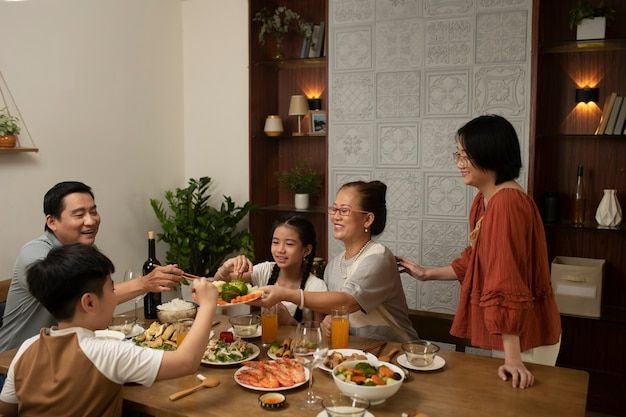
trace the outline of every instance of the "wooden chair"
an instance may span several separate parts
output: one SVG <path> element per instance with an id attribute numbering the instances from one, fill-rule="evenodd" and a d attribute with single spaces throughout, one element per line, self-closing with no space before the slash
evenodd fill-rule
<path id="1" fill-rule="evenodd" d="M 1 280 L 0 283 L 0 327 L 2 324 L 2 318 L 3 318 L 6 301 L 11 281 L 11 279 L 7 279 L 5 280 Z"/>
<path id="2" fill-rule="evenodd" d="M 455 345 L 456 352 L 465 352 L 465 347 L 470 346 L 467 340 L 450 335 L 449 331 L 451 327 L 454 315 L 450 314 L 417 310 L 409 310 L 409 317 L 420 338 L 436 342 L 441 342 Z"/>

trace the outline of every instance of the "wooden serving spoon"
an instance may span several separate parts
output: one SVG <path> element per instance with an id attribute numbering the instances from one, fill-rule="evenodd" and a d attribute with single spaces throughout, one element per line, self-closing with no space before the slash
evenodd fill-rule
<path id="1" fill-rule="evenodd" d="M 169 396 L 169 400 L 175 401 L 190 394 L 203 388 L 211 388 L 217 386 L 220 382 L 218 378 L 212 377 L 206 377 L 201 383 L 191 388 L 179 391 Z"/>

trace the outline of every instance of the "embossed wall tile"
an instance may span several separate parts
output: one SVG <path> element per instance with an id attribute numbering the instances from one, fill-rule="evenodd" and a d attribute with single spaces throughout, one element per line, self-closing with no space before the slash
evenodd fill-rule
<path id="1" fill-rule="evenodd" d="M 398 226 L 398 220 L 388 218 L 385 227 L 384 231 L 380 235 L 373 237 L 374 239 L 389 242 L 394 242 L 394 246 L 397 240 Z"/>
<path id="2" fill-rule="evenodd" d="M 427 282 L 420 282 L 419 294 L 420 302 L 420 309 L 430 311 L 455 314 L 457 305 L 458 305 L 459 293 L 459 285 L 458 281 L 431 281 Z"/>
<path id="3" fill-rule="evenodd" d="M 332 22 L 335 24 L 358 23 L 370 21 L 374 20 L 375 4 L 375 0 L 334 0 L 329 2 L 331 9 Z"/>
<path id="4" fill-rule="evenodd" d="M 333 166 L 337 167 L 346 166 L 373 166 L 374 132 L 372 124 L 335 124 L 333 127 L 333 133 L 329 141 L 330 143 L 329 156 Z"/>
<path id="5" fill-rule="evenodd" d="M 420 16 L 421 7 L 420 6 L 420 0 L 376 0 L 376 20 L 384 20 L 408 18 L 416 17 Z"/>
<path id="6" fill-rule="evenodd" d="M 415 244 L 422 240 L 421 234 L 422 228 L 421 221 L 415 220 L 405 219 L 401 219 L 397 221 L 397 240 L 404 242 L 411 242 Z M 415 258 L 415 259 L 419 259 L 419 252 Z"/>
<path id="7" fill-rule="evenodd" d="M 399 72 L 385 72 L 376 74 L 377 118 L 419 117 L 420 113 L 420 82 L 421 76 L 420 71 L 401 71 Z"/>
<path id="8" fill-rule="evenodd" d="M 374 91 L 374 76 L 373 72 L 356 72 L 354 73 L 340 73 L 334 74 L 330 90 L 330 96 L 331 106 L 333 110 L 333 119 L 336 121 L 348 121 L 371 120 L 374 118 L 374 106 L 375 100 Z"/>
<path id="9" fill-rule="evenodd" d="M 354 181 L 371 181 L 373 178 L 373 172 L 366 170 L 344 170 L 331 168 L 331 180 L 329 186 L 329 202 L 333 203 L 335 196 L 336 192 L 338 191 L 339 187 L 346 183 Z"/>
<path id="10" fill-rule="evenodd" d="M 422 213 L 423 180 L 419 170 L 401 169 L 380 169 L 375 171 L 375 178 L 383 182 L 387 185 L 387 192 L 386 197 L 388 216 L 392 217 L 410 219 L 416 219 L 420 217 Z"/>
<path id="11" fill-rule="evenodd" d="M 353 27 L 336 29 L 334 33 L 334 68 L 338 71 L 345 70 L 372 69 L 372 40 L 371 27 L 367 27 Z"/>
<path id="12" fill-rule="evenodd" d="M 477 4 L 478 10 L 488 9 L 507 8 L 529 8 L 529 2 L 532 0 L 478 0 Z"/>
<path id="13" fill-rule="evenodd" d="M 525 114 L 526 102 L 526 73 L 523 65 L 512 65 L 510 66 L 495 66 L 475 67 L 474 80 L 474 115 L 479 115 L 488 113 L 501 114 L 506 117 L 509 116 L 522 116 Z"/>
<path id="14" fill-rule="evenodd" d="M 481 14 L 477 15 L 476 32 L 476 58 L 475 60 L 477 64 L 518 62 L 526 60 L 527 11 L 507 11 L 509 12 L 489 13 Z"/>
<path id="15" fill-rule="evenodd" d="M 412 68 L 421 66 L 424 53 L 423 48 L 424 36 L 423 23 L 421 19 L 404 19 L 376 23 L 375 49 L 376 65 L 376 70 L 389 69 Z"/>
<path id="16" fill-rule="evenodd" d="M 424 119 L 421 124 L 420 146 L 422 159 L 421 164 L 422 168 L 431 170 L 446 171 L 458 171 L 452 155 L 456 148 L 456 133 L 459 128 L 469 120 L 467 119 L 456 119 Z"/>
<path id="17" fill-rule="evenodd" d="M 426 195 L 426 206 L 425 215 L 430 216 L 461 217 L 466 217 L 469 207 L 468 202 L 467 186 L 464 185 L 461 177 L 457 174 L 449 174 L 429 173 L 425 173 Z"/>
<path id="18" fill-rule="evenodd" d="M 474 0 L 424 0 L 424 16 L 429 17 L 436 17 L 471 13 L 474 9 Z"/>
<path id="19" fill-rule="evenodd" d="M 471 64 L 473 39 L 473 21 L 469 18 L 457 18 L 459 19 L 431 20 L 426 23 L 426 48 L 426 66 L 452 66 L 467 65 Z"/>
<path id="20" fill-rule="evenodd" d="M 389 123 L 378 125 L 377 146 L 377 164 L 380 166 L 405 166 L 415 168 L 419 167 L 419 132 L 417 123 Z"/>
<path id="21" fill-rule="evenodd" d="M 438 116 L 469 115 L 470 101 L 469 70 L 457 70 L 455 71 L 434 71 L 426 73 L 426 115 L 431 116 L 440 115 Z"/>
<path id="22" fill-rule="evenodd" d="M 449 265 L 453 260 L 457 258 L 462 251 L 468 244 L 468 225 L 467 221 L 457 221 L 453 222 L 447 221 L 423 220 L 422 224 L 423 228 L 421 233 L 422 251 L 420 262 L 426 266 L 438 266 Z"/>

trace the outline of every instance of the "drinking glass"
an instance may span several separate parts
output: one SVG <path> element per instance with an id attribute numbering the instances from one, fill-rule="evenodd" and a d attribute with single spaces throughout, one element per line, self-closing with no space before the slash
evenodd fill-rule
<path id="1" fill-rule="evenodd" d="M 349 344 L 349 317 L 348 308 L 345 306 L 341 306 L 331 311 L 331 349 L 337 349 L 348 348 Z"/>
<path id="2" fill-rule="evenodd" d="M 141 294 L 133 299 L 134 307 L 133 311 L 133 315 L 135 319 L 135 321 L 139 326 L 143 326 L 143 319 L 141 319 L 138 310 L 138 303 L 143 300 L 144 294 Z M 141 274 L 136 271 L 130 269 L 125 271 L 123 281 L 128 282 L 141 276 Z"/>
<path id="3" fill-rule="evenodd" d="M 262 343 L 264 346 L 268 346 L 277 339 L 278 325 L 278 320 L 277 309 L 276 305 L 268 307 L 263 307 L 261 313 L 262 339 Z"/>
<path id="4" fill-rule="evenodd" d="M 309 380 L 308 389 L 305 401 L 300 408 L 305 409 L 317 409 L 320 405 L 321 398 L 315 395 L 312 390 L 313 380 L 313 369 L 322 363 L 328 352 L 328 344 L 322 333 L 319 322 L 310 321 L 306 321 L 298 324 L 294 340 L 294 346 L 293 353 L 296 359 L 309 369 Z"/>

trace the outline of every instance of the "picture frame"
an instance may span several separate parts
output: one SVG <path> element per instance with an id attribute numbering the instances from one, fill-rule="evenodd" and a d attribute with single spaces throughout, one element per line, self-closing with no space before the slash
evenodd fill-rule
<path id="1" fill-rule="evenodd" d="M 322 110 L 311 110 L 310 113 L 310 135 L 325 135 L 327 131 L 327 123 L 326 112 Z"/>

